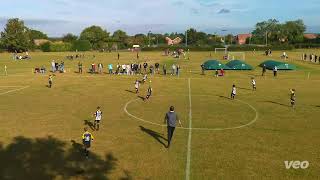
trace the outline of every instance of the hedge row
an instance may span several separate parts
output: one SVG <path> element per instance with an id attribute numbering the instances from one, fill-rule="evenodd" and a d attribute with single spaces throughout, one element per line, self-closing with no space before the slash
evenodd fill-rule
<path id="1" fill-rule="evenodd" d="M 290 50 L 294 49 L 294 46 L 292 45 L 274 45 L 270 46 L 248 45 L 232 45 L 228 47 L 228 51 L 255 51 L 253 50 L 260 51 L 264 51 L 269 49 L 276 50 Z M 187 48 L 184 46 L 170 46 L 150 47 L 145 47 L 141 49 L 144 51 L 159 51 L 159 50 L 163 51 L 167 49 L 172 50 L 181 49 L 188 49 L 192 51 L 214 51 L 215 48 L 223 48 L 223 46 L 219 45 L 215 46 L 188 46 Z"/>
<path id="2" fill-rule="evenodd" d="M 178 49 L 182 49 L 186 50 L 189 49 L 191 51 L 214 51 L 215 48 L 223 48 L 225 47 L 221 45 L 217 45 L 215 46 L 187 46 L 189 47 L 183 46 L 166 46 L 150 47 L 146 47 L 142 48 L 142 51 L 164 51 L 168 49 L 171 51 L 177 50 Z"/>
<path id="3" fill-rule="evenodd" d="M 43 52 L 58 52 L 75 51 L 87 51 L 91 50 L 91 46 L 89 41 L 83 40 L 78 40 L 72 43 L 57 42 L 57 43 L 48 42 L 41 45 L 40 48 Z"/>

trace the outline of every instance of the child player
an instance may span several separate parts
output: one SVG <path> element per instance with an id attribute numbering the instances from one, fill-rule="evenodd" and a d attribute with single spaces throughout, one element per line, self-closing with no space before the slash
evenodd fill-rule
<path id="1" fill-rule="evenodd" d="M 100 120 L 101 122 L 102 116 L 102 112 L 99 106 L 98 105 L 96 112 L 94 114 L 95 118 L 94 125 L 95 130 L 99 130 Z"/>
<path id="2" fill-rule="evenodd" d="M 135 86 L 136 94 L 139 93 L 139 89 L 140 83 L 137 79 L 135 82 Z"/>
<path id="3" fill-rule="evenodd" d="M 51 75 L 50 74 L 48 80 L 49 86 L 47 87 L 51 88 L 52 86 L 53 80 L 53 76 Z"/>
<path id="4" fill-rule="evenodd" d="M 296 98 L 295 93 L 295 89 L 291 89 L 290 92 L 291 90 L 290 100 L 292 109 L 293 108 L 295 108 L 295 102 Z"/>
<path id="5" fill-rule="evenodd" d="M 231 95 L 231 99 L 234 99 L 236 95 L 236 87 L 233 83 Z"/>
<path id="6" fill-rule="evenodd" d="M 252 79 L 252 85 L 253 91 L 256 91 L 256 82 L 253 76 Z"/>
<path id="7" fill-rule="evenodd" d="M 87 128 L 84 128 L 84 132 L 85 131 L 82 136 L 83 144 L 84 146 L 84 150 L 86 158 L 88 158 L 89 154 L 89 149 L 91 146 L 91 140 L 92 142 L 94 138 L 93 136 L 90 132 L 89 133 Z"/>
<path id="8" fill-rule="evenodd" d="M 145 100 L 148 100 L 152 94 L 152 88 L 150 84 L 147 90 L 147 94 Z M 151 81 L 150 82 L 151 84 Z"/>
<path id="9" fill-rule="evenodd" d="M 143 78 L 142 82 L 145 83 L 147 79 L 147 74 L 145 74 Z"/>

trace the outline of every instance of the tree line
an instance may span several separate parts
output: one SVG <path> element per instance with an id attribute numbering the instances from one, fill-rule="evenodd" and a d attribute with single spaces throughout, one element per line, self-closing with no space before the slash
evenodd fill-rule
<path id="1" fill-rule="evenodd" d="M 67 33 L 60 38 L 50 38 L 43 32 L 29 28 L 24 23 L 24 21 L 17 18 L 13 18 L 8 20 L 0 38 L 0 48 L 5 49 L 11 52 L 17 51 L 18 52 L 39 48 L 44 51 L 72 51 L 76 50 L 80 51 L 95 50 L 100 50 L 123 49 L 132 47 L 132 45 L 137 44 L 143 47 L 153 47 L 166 46 L 165 37 L 175 38 L 179 36 L 182 40 L 182 45 L 187 41 L 188 46 L 199 47 L 206 47 L 228 45 L 236 44 L 234 35 L 230 34 L 224 36 L 202 32 L 192 28 L 188 29 L 185 33 L 173 33 L 157 34 L 150 32 L 146 34 L 138 34 L 131 36 L 122 30 L 117 30 L 111 34 L 111 33 L 99 26 L 94 25 L 86 28 L 78 36 L 71 33 Z M 248 38 L 246 42 L 248 44 L 265 44 L 274 45 L 306 43 L 320 43 L 320 37 L 314 40 L 308 40 L 303 37 L 306 30 L 306 26 L 302 20 L 289 21 L 282 23 L 275 19 L 271 19 L 266 21 L 258 22 L 255 27 L 252 33 L 252 37 Z M 35 39 L 43 39 L 48 41 L 38 46 L 35 44 Z"/>

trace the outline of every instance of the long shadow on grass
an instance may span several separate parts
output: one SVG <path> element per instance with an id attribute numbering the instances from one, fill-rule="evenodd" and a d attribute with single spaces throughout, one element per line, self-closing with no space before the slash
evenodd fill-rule
<path id="1" fill-rule="evenodd" d="M 238 89 L 251 91 L 253 90 L 248 88 L 237 87 Z"/>
<path id="2" fill-rule="evenodd" d="M 216 95 L 221 98 L 228 99 L 230 100 L 230 98 L 225 96 L 220 95 Z"/>
<path id="3" fill-rule="evenodd" d="M 286 104 L 283 104 L 278 102 L 272 101 L 263 101 L 263 102 L 275 104 L 287 107 L 292 107 Z"/>
<path id="4" fill-rule="evenodd" d="M 95 130 L 94 124 L 88 120 L 84 120 L 84 125 L 90 127 L 91 130 Z"/>
<path id="5" fill-rule="evenodd" d="M 136 94 L 136 92 L 131 90 L 125 90 L 126 92 L 130 92 L 131 93 Z"/>
<path id="6" fill-rule="evenodd" d="M 145 99 L 145 97 L 140 96 L 136 96 L 139 98 L 144 101 Z"/>
<path id="7" fill-rule="evenodd" d="M 160 133 L 154 131 L 146 128 L 142 126 L 139 126 L 141 130 L 142 131 L 146 133 L 152 137 L 160 143 L 165 147 L 166 147 L 166 144 L 162 141 L 167 141 L 167 139 L 163 137 Z"/>
<path id="8" fill-rule="evenodd" d="M 2 162 L 0 165 L 0 180 L 25 179 L 43 179 L 41 180 L 52 179 L 109 179 L 108 176 L 113 169 L 115 169 L 117 159 L 111 154 L 107 154 L 102 158 L 91 151 L 88 159 L 86 159 L 83 152 L 82 145 L 74 141 L 70 144 L 50 136 L 49 137 L 32 139 L 20 136 L 14 138 L 12 143 L 5 146 L 0 145 L 0 158 Z"/>

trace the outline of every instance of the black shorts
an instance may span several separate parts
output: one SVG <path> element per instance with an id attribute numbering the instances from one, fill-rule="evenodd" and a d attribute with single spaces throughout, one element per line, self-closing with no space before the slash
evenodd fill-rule
<path id="1" fill-rule="evenodd" d="M 98 124 L 100 123 L 100 120 L 95 120 L 94 122 Z"/>

